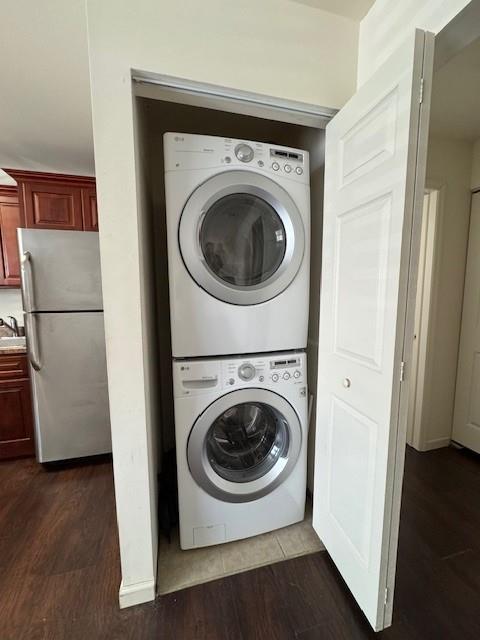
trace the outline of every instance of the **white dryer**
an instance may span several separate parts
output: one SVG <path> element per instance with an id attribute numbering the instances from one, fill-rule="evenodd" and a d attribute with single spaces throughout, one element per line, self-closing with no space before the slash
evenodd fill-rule
<path id="1" fill-rule="evenodd" d="M 230 358 L 174 361 L 173 367 L 180 533 L 181 549 L 214 545 L 263 533 L 301 521 L 304 517 L 306 489 L 307 419 L 306 353 L 297 351 L 280 354 Z"/>
<path id="2" fill-rule="evenodd" d="M 172 344 L 172 357 L 194 357 L 305 348 L 307 340 L 309 285 L 310 213 L 309 157 L 306 151 L 255 142 L 208 136 L 166 133 L 164 140 L 166 204 Z"/>

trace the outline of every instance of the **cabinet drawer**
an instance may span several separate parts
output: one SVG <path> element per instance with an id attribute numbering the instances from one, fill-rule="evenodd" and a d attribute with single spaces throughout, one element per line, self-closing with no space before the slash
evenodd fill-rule
<path id="1" fill-rule="evenodd" d="M 0 354 L 0 380 L 9 379 L 28 378 L 28 363 L 26 354 L 6 354 L 4 355 Z"/>

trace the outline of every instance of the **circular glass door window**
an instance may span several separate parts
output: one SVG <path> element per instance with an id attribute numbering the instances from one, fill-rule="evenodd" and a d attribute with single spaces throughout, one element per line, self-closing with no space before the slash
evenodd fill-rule
<path id="1" fill-rule="evenodd" d="M 267 404 L 256 402 L 245 402 L 228 408 L 213 422 L 206 436 L 206 451 L 208 459 L 213 469 L 220 477 L 233 482 L 248 482 L 260 478 L 271 470 L 280 457 L 286 457 L 289 445 L 289 431 L 286 419 L 278 410 Z"/>
<path id="2" fill-rule="evenodd" d="M 233 193 L 218 199 L 206 212 L 200 230 L 200 246 L 208 268 L 219 279 L 231 285 L 242 287 L 249 287 L 261 284 L 273 276 L 284 260 L 286 248 L 286 235 L 283 223 L 279 215 L 269 203 L 255 194 L 245 193 Z"/>

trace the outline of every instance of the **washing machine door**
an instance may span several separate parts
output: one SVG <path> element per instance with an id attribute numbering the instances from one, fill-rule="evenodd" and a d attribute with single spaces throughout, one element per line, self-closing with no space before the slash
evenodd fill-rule
<path id="1" fill-rule="evenodd" d="M 179 242 L 181 254 L 187 269 L 196 283 L 213 296 L 228 303 L 239 305 L 254 305 L 270 300 L 285 290 L 295 277 L 301 264 L 305 248 L 305 232 L 301 216 L 295 203 L 286 191 L 271 179 L 253 172 L 244 170 L 231 170 L 211 177 L 194 191 L 185 205 L 180 221 L 179 232 Z"/>
<path id="2" fill-rule="evenodd" d="M 297 462 L 302 443 L 302 430 L 298 415 L 288 401 L 272 391 L 261 389 L 243 389 L 228 393 L 216 400 L 199 416 L 192 429 L 187 443 L 187 456 L 189 468 L 197 484 L 212 496 L 227 502 L 245 502 L 257 499 L 268 494 L 286 479 Z"/>

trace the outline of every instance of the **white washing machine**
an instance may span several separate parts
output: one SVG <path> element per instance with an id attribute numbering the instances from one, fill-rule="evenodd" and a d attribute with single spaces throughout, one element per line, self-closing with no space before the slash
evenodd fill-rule
<path id="1" fill-rule="evenodd" d="M 306 370 L 306 356 L 302 351 L 233 358 L 173 361 L 179 506 L 180 540 L 182 549 L 214 545 L 263 533 L 301 521 L 304 517 L 306 490 L 306 465 L 308 422 Z"/>
<path id="2" fill-rule="evenodd" d="M 255 142 L 208 136 L 166 133 L 164 137 L 165 177 L 172 344 L 173 357 L 192 357 L 306 348 L 307 339 L 309 284 L 310 216 L 309 157 L 306 151 Z"/>

